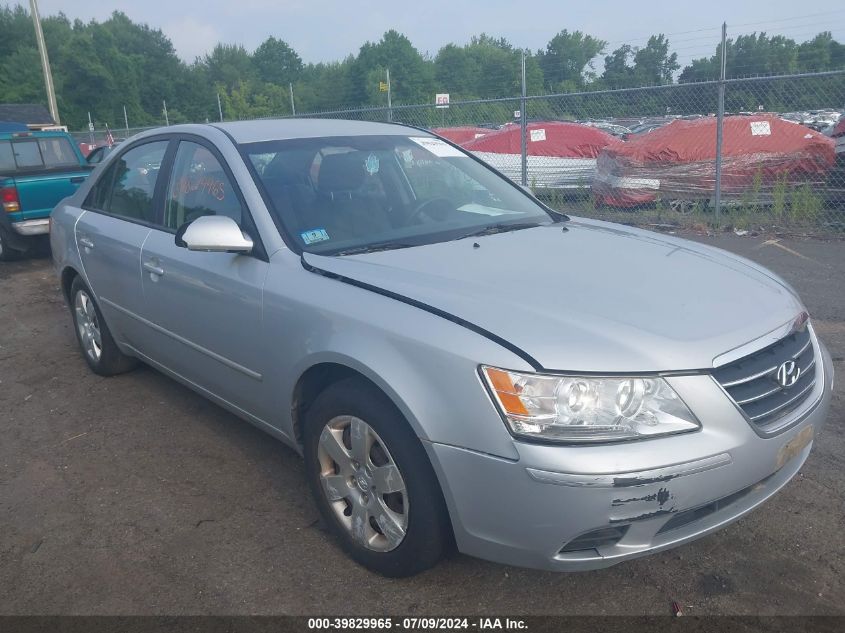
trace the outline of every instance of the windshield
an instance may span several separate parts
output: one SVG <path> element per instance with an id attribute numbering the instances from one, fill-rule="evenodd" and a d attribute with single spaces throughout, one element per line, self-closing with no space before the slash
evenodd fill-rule
<path id="1" fill-rule="evenodd" d="M 455 239 L 486 230 L 512 230 L 552 222 L 550 214 L 515 186 L 451 145 L 431 136 L 375 136 L 329 137 L 264 142 L 242 145 L 242 152 L 252 166 L 277 218 L 301 250 L 322 254 L 342 254 L 387 248 L 398 248 Z"/>

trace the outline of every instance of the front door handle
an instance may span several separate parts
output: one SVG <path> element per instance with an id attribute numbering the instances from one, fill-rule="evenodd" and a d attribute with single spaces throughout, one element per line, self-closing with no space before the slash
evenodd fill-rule
<path id="1" fill-rule="evenodd" d="M 70 178 L 70 182 L 74 184 L 83 183 L 86 177 L 84 176 L 80 176 L 78 177 L 74 177 Z"/>
<path id="2" fill-rule="evenodd" d="M 143 264 L 143 268 L 154 275 L 161 276 L 165 273 L 164 269 L 150 262 L 146 262 Z"/>
<path id="3" fill-rule="evenodd" d="M 94 244 L 92 240 L 86 237 L 79 237 L 78 241 L 80 245 L 87 249 L 92 249 L 94 248 Z"/>

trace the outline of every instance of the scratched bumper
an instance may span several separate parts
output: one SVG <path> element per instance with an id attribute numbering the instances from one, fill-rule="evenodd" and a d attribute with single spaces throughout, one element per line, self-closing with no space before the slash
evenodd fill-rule
<path id="1" fill-rule="evenodd" d="M 507 460 L 460 448 L 430 443 L 426 447 L 443 486 L 459 549 L 464 553 L 503 563 L 549 570 L 571 571 L 601 568 L 694 540 L 735 521 L 777 492 L 798 472 L 808 456 L 828 412 L 833 376 L 832 364 L 828 352 L 819 344 L 816 358 L 824 373 L 806 404 L 791 414 L 797 421 L 785 432 L 770 439 L 758 435 L 710 376 L 673 377 L 669 381 L 703 423 L 701 431 L 659 439 L 599 446 L 549 446 L 516 442 L 519 460 Z M 560 551 L 575 538 L 605 527 L 620 527 L 625 534 L 614 543 L 577 551 Z"/>

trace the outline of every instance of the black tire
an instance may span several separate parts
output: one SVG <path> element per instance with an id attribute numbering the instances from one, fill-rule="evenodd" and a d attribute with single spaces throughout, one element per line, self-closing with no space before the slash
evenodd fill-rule
<path id="1" fill-rule="evenodd" d="M 447 509 L 436 476 L 420 441 L 395 405 L 376 387 L 362 378 L 347 378 L 331 385 L 318 396 L 306 413 L 303 434 L 305 457 L 306 477 L 322 517 L 339 541 L 343 549 L 359 564 L 388 577 L 405 577 L 417 574 L 433 566 L 441 559 L 452 539 Z M 319 439 L 326 424 L 339 416 L 354 416 L 366 422 L 379 436 L 404 480 L 407 497 L 407 527 L 401 543 L 390 551 L 374 551 L 359 544 L 353 539 L 348 528 L 341 524 L 324 491 L 320 478 L 321 466 L 318 454 Z"/>
<path id="2" fill-rule="evenodd" d="M 125 355 L 117 347 L 93 295 L 81 278 L 77 275 L 72 282 L 70 293 L 70 308 L 73 320 L 74 329 L 83 357 L 93 372 L 102 376 L 111 376 L 127 372 L 136 367 L 138 363 L 137 359 Z M 84 295 L 90 303 L 96 315 L 96 320 L 100 336 L 100 353 L 98 358 L 93 354 L 86 350 L 79 321 L 80 317 L 76 308 L 78 295 Z"/>
<path id="3" fill-rule="evenodd" d="M 0 226 L 0 261 L 13 261 L 18 259 L 24 254 L 21 251 L 11 248 L 5 235 L 5 232 L 2 226 Z"/>

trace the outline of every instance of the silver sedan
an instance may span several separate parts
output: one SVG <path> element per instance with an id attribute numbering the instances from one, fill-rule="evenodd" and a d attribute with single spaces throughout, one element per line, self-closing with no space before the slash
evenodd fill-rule
<path id="1" fill-rule="evenodd" d="M 803 465 L 828 411 L 833 377 L 832 363 L 796 293 L 774 274 L 746 260 L 707 246 L 608 223 L 567 217 L 548 208 L 474 157 L 429 132 L 399 125 L 329 120 L 287 120 L 175 126 L 143 133 L 121 144 L 52 215 L 52 251 L 84 358 L 94 372 L 106 376 L 128 371 L 140 361 L 156 368 L 295 448 L 305 459 L 307 480 L 324 519 L 353 559 L 388 576 L 410 575 L 433 565 L 449 547 L 490 560 L 550 570 L 594 569 L 681 544 L 735 521 L 782 488 Z"/>

